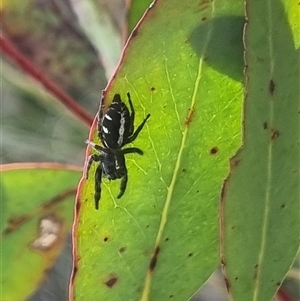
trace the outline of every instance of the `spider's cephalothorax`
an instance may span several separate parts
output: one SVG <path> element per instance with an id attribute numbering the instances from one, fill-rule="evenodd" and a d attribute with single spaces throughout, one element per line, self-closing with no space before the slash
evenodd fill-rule
<path id="1" fill-rule="evenodd" d="M 141 155 L 144 153 L 141 149 L 133 147 L 122 149 L 123 146 L 134 141 L 144 126 L 150 115 L 149 113 L 135 131 L 134 127 L 135 111 L 129 93 L 127 93 L 128 100 L 130 107 L 130 112 L 126 105 L 122 100 L 119 94 L 115 94 L 113 101 L 103 116 L 101 104 L 98 116 L 98 136 L 104 146 L 98 145 L 90 141 L 86 141 L 97 153 L 89 156 L 86 168 L 86 178 L 87 180 L 90 168 L 93 162 L 100 162 L 95 172 L 95 193 L 94 197 L 95 201 L 95 208 L 98 209 L 101 196 L 101 184 L 102 176 L 110 180 L 121 179 L 120 191 L 117 198 L 121 198 L 125 191 L 128 179 L 125 157 L 124 155 L 130 153 L 136 153 Z"/>

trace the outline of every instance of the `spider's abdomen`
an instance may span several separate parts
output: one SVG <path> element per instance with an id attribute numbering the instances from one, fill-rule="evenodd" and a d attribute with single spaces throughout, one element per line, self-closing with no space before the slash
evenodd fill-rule
<path id="1" fill-rule="evenodd" d="M 122 178 L 126 173 L 126 167 L 124 154 L 119 150 L 115 150 L 111 149 L 108 153 L 103 153 L 102 166 L 103 173 L 103 177 L 113 180 Z"/>
<path id="2" fill-rule="evenodd" d="M 106 148 L 116 149 L 120 148 L 123 144 L 124 138 L 129 136 L 130 128 L 130 114 L 128 109 L 126 105 L 122 102 L 119 94 L 115 94 L 113 101 L 104 115 L 100 124 L 99 125 L 101 128 L 101 139 Z"/>

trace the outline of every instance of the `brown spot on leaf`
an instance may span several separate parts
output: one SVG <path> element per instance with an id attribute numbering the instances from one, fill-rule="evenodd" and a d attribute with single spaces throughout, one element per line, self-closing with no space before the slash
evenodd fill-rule
<path id="1" fill-rule="evenodd" d="M 219 151 L 218 147 L 213 147 L 212 149 L 211 147 L 210 154 L 214 155 L 215 154 Z"/>
<path id="2" fill-rule="evenodd" d="M 205 0 L 201 1 L 200 2 L 200 11 L 202 11 L 208 8 L 209 1 Z"/>
<path id="3" fill-rule="evenodd" d="M 157 246 L 156 247 L 150 261 L 149 268 L 150 272 L 154 272 L 153 271 L 155 267 L 157 262 L 157 258 L 160 250 L 160 248 L 161 247 Z"/>
<path id="4" fill-rule="evenodd" d="M 155 87 L 152 86 L 150 89 L 151 91 L 155 91 L 156 90 Z"/>
<path id="5" fill-rule="evenodd" d="M 74 278 L 78 270 L 77 264 L 73 266 L 72 274 Z"/>
<path id="6" fill-rule="evenodd" d="M 189 44 L 190 42 L 189 38 L 188 40 L 187 38 L 185 41 L 186 44 Z"/>
<path id="7" fill-rule="evenodd" d="M 277 130 L 272 129 L 271 132 L 271 139 L 273 140 L 279 137 L 279 131 Z"/>
<path id="8" fill-rule="evenodd" d="M 138 34 L 138 30 L 136 27 L 132 32 L 131 37 L 133 38 L 137 36 Z"/>
<path id="9" fill-rule="evenodd" d="M 230 292 L 231 286 L 228 278 L 226 277 L 224 277 L 225 285 L 227 289 L 228 292 Z"/>
<path id="10" fill-rule="evenodd" d="M 77 200 L 76 199 L 75 206 L 76 212 L 77 214 L 76 215 L 78 216 L 81 206 L 80 202 Z M 87 202 L 87 200 L 86 198 L 84 202 Z"/>
<path id="11" fill-rule="evenodd" d="M 240 159 L 231 159 L 230 161 L 230 165 L 231 169 L 232 169 L 238 166 L 240 162 Z"/>
<path id="12" fill-rule="evenodd" d="M 269 83 L 269 90 L 271 95 L 273 95 L 275 88 L 275 84 L 272 78 Z"/>
<path id="13" fill-rule="evenodd" d="M 203 22 L 206 21 L 207 18 L 206 17 L 202 17 L 202 20 Z"/>
<path id="14" fill-rule="evenodd" d="M 109 238 L 108 237 L 104 237 L 103 241 L 106 242 L 107 242 Z"/>
<path id="15" fill-rule="evenodd" d="M 223 184 L 221 192 L 221 198 L 220 200 L 222 204 L 225 200 L 225 196 L 227 189 L 227 184 L 228 180 L 226 179 Z"/>
<path id="16" fill-rule="evenodd" d="M 124 253 L 126 251 L 126 247 L 121 247 L 119 250 L 120 253 Z"/>
<path id="17" fill-rule="evenodd" d="M 117 283 L 118 279 L 116 275 L 112 274 L 108 276 L 110 277 L 109 278 L 105 283 L 105 285 L 110 288 L 111 288 Z"/>
<path id="18" fill-rule="evenodd" d="M 195 112 L 195 109 L 194 108 L 190 108 L 185 121 L 185 125 L 188 126 L 191 122 Z"/>
<path id="19" fill-rule="evenodd" d="M 258 270 L 259 265 L 257 264 L 255 264 L 254 269 L 255 267 L 254 273 L 254 277 L 252 278 L 256 279 L 257 278 Z"/>

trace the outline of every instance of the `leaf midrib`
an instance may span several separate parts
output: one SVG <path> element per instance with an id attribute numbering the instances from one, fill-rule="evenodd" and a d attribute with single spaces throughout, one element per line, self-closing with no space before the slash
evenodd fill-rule
<path id="1" fill-rule="evenodd" d="M 167 221 L 167 217 L 173 194 L 177 177 L 181 164 L 182 156 L 186 141 L 189 127 L 188 123 L 186 123 L 183 130 L 181 143 L 170 184 L 167 188 L 167 194 L 166 199 L 162 213 L 161 221 L 159 227 L 156 238 L 154 250 L 158 246 L 161 240 Z M 193 113 L 193 109 L 195 105 L 197 92 L 198 92 L 201 78 L 203 63 L 203 57 L 205 53 L 211 36 L 212 30 L 212 25 L 210 25 L 206 38 L 205 45 L 203 49 L 203 53 L 199 60 L 197 75 L 195 81 L 194 89 L 193 94 L 191 99 L 191 103 L 189 113 L 187 117 L 188 121 Z M 149 300 L 151 284 L 153 272 L 148 269 L 143 288 L 140 301 L 147 301 Z M 211 16 L 209 17 L 213 18 L 214 14 L 214 3 L 212 2 Z"/>
<path id="2" fill-rule="evenodd" d="M 267 228 L 269 219 L 269 211 L 271 199 L 270 192 L 271 188 L 272 176 L 272 168 L 273 148 L 273 144 L 270 138 L 268 145 L 267 154 L 267 175 L 266 184 L 265 207 L 263 218 L 262 235 L 261 237 L 260 248 L 258 256 L 258 267 L 257 276 L 255 280 L 253 299 L 253 301 L 258 301 L 259 299 L 260 286 L 262 275 L 262 264 L 265 257 L 266 245 Z M 268 0 L 267 4 L 268 8 L 268 37 L 269 51 L 270 73 L 270 78 L 272 78 L 274 71 L 274 64 L 272 60 L 274 57 L 274 48 L 272 31 L 273 25 L 271 6 L 270 0 Z M 270 100 L 270 112 L 269 116 L 270 124 L 273 125 L 274 121 L 274 102 Z"/>

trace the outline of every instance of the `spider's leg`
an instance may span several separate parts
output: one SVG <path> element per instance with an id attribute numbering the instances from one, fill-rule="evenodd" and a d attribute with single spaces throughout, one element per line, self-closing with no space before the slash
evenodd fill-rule
<path id="1" fill-rule="evenodd" d="M 148 119 L 149 119 L 150 115 L 151 114 L 148 114 L 141 124 L 138 127 L 131 137 L 128 138 L 123 145 L 133 142 L 137 137 L 140 132 L 143 128 Z"/>
<path id="2" fill-rule="evenodd" d="M 102 96 L 100 102 L 99 108 L 97 116 L 97 129 L 99 138 L 101 138 L 102 128 L 103 111 L 104 107 L 104 102 L 103 104 L 104 96 L 104 92 L 103 90 Z"/>
<path id="3" fill-rule="evenodd" d="M 131 136 L 133 134 L 134 130 L 134 124 L 135 116 L 135 112 L 129 92 L 127 92 L 128 101 L 130 106 L 131 111 L 130 115 L 130 119 L 129 136 Z"/>
<path id="4" fill-rule="evenodd" d="M 104 152 L 105 153 L 107 153 L 107 149 L 91 141 L 87 140 L 84 142 L 89 145 L 95 150 L 100 153 L 100 154 Z M 99 160 L 94 160 L 96 161 L 100 161 L 101 157 L 100 156 Z"/>
<path id="5" fill-rule="evenodd" d="M 85 178 L 87 181 L 89 173 L 91 166 L 93 162 L 97 162 L 100 161 L 100 156 L 95 154 L 89 156 L 86 164 L 84 168 L 85 174 Z"/>
<path id="6" fill-rule="evenodd" d="M 125 174 L 122 179 L 121 182 L 119 195 L 117 197 L 118 199 L 122 197 L 126 189 L 128 178 L 127 172 L 126 170 Z"/>
<path id="7" fill-rule="evenodd" d="M 130 153 L 136 153 L 140 155 L 143 155 L 143 151 L 141 149 L 134 147 L 129 147 L 131 148 L 122 149 L 122 152 L 124 155 Z"/>
<path id="8" fill-rule="evenodd" d="M 101 188 L 102 172 L 102 168 L 100 163 L 96 170 L 95 175 L 95 195 L 94 193 L 95 209 L 99 210 L 98 209 L 99 207 L 99 203 L 101 196 Z"/>

